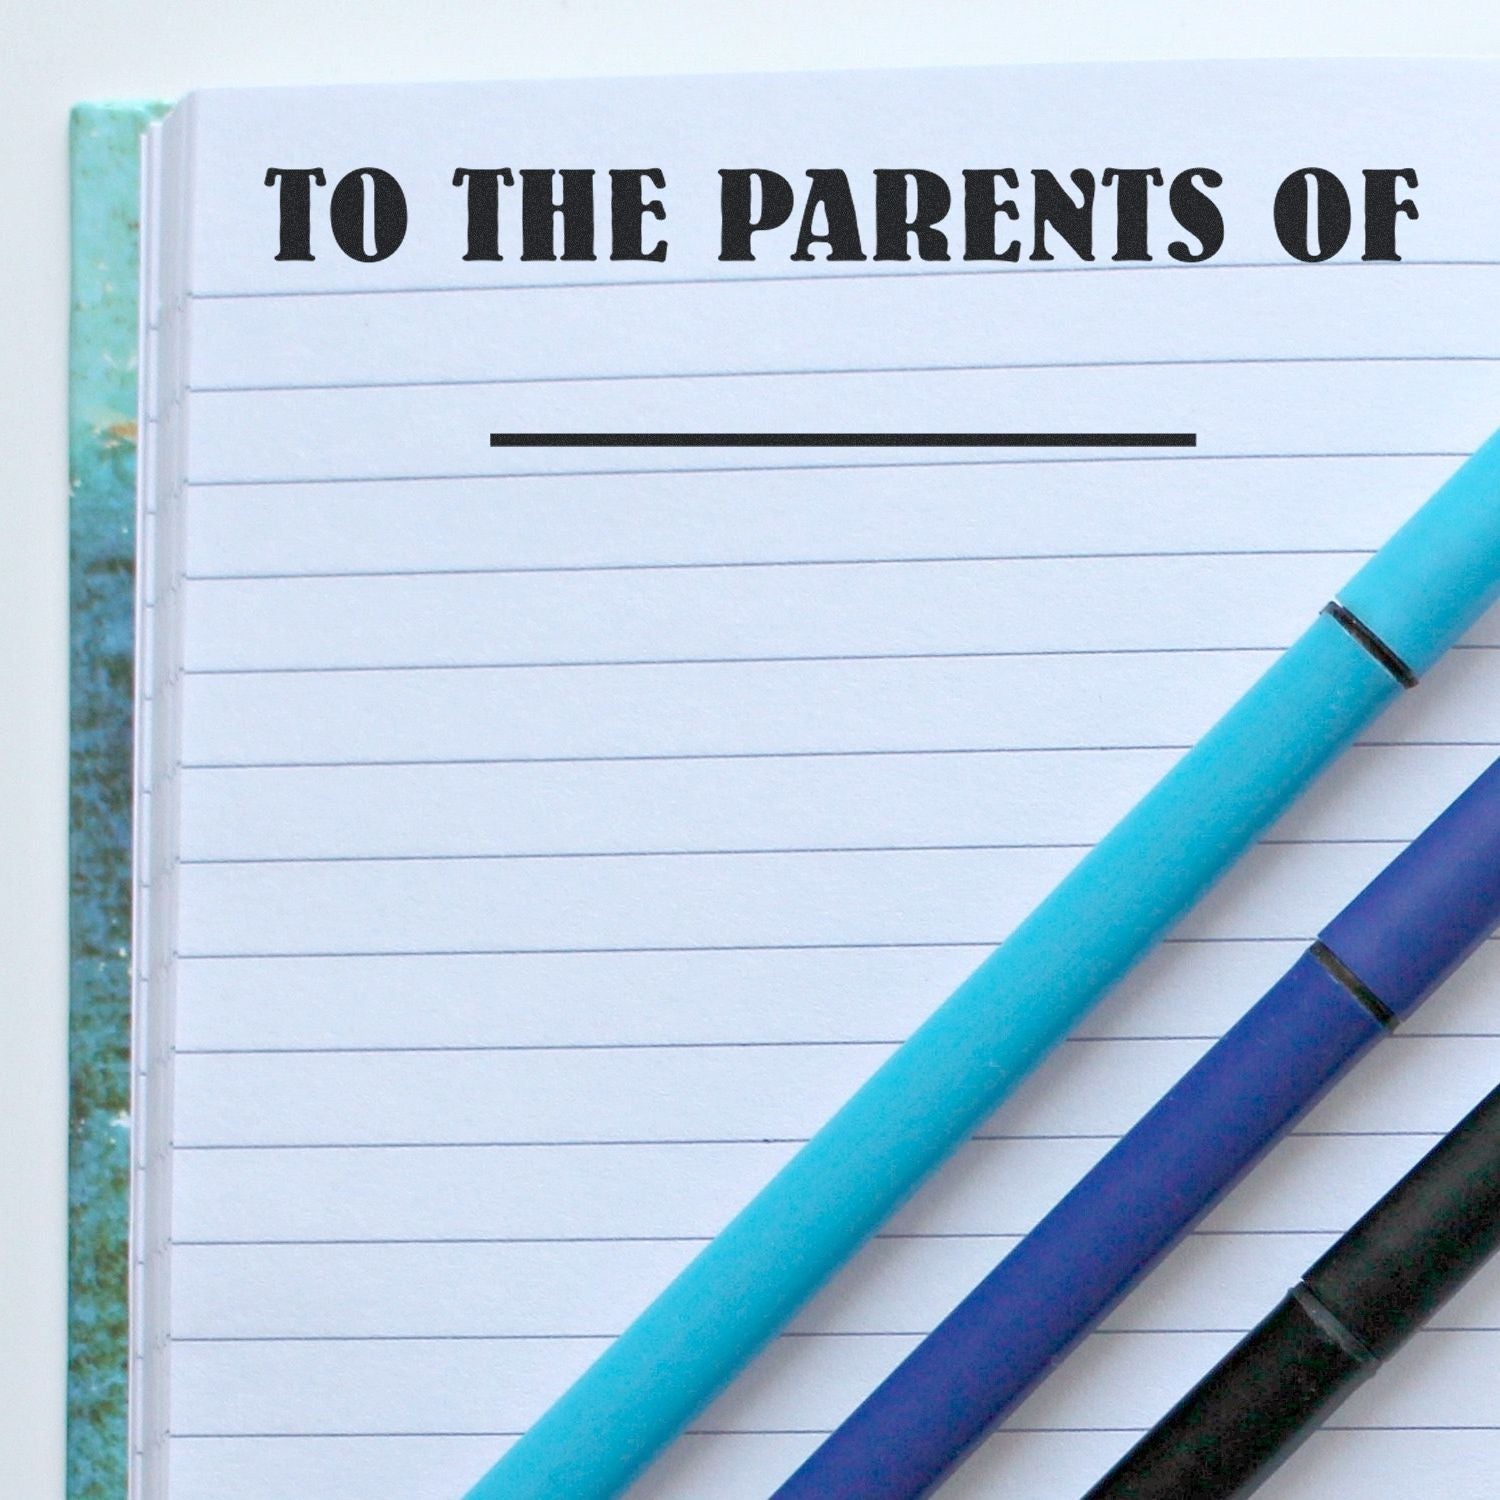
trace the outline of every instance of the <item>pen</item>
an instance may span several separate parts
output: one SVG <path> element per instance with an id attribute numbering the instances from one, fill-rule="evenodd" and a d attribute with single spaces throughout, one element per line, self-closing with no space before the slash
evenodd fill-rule
<path id="1" fill-rule="evenodd" d="M 928 1492 L 1063 1356 L 1378 1038 L 1413 1011 L 1500 921 L 1500 766 L 1498 759 L 1346 907 L 1293 966 L 1080 1181 L 776 1492 L 777 1500 L 905 1500 Z"/>
<path id="2" fill-rule="evenodd" d="M 1494 436 L 1379 550 L 1294 644 L 814 1136 L 469 1492 L 470 1500 L 605 1500 L 619 1493 L 950 1154 L 1381 709 L 1425 672 L 1500 593 L 1500 441 Z"/>
<path id="3" fill-rule="evenodd" d="M 1379 1369 L 1431 1315 L 1441 1308 L 1500 1246 L 1500 1093 L 1497 1087 L 1313 1265 L 1287 1297 L 1210 1372 L 1087 1493 L 1085 1500 L 1146 1500 L 1191 1496 L 1196 1500 L 1223 1500 L 1252 1493 L 1355 1388 Z"/>

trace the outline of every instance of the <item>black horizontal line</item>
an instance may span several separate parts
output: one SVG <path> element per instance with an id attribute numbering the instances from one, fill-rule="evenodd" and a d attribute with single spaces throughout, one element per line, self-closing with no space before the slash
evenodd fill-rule
<path id="1" fill-rule="evenodd" d="M 864 431 L 805 432 L 776 431 L 742 432 L 574 432 L 490 432 L 489 441 L 491 448 L 645 448 L 649 449 L 756 448 L 973 448 L 992 449 L 1059 448 L 1195 448 L 1198 442 L 1196 433 L 1127 431 L 1081 432 L 886 432 Z"/>
<path id="2" fill-rule="evenodd" d="M 187 1441 L 259 1441 L 281 1440 L 294 1441 L 315 1440 L 358 1441 L 375 1440 L 428 1440 L 513 1439 L 522 1436 L 521 1430 L 470 1430 L 346 1431 L 297 1432 L 281 1431 L 170 1431 L 164 1435 L 175 1443 Z M 760 1435 L 772 1436 L 781 1434 L 768 1432 Z"/>
<path id="3" fill-rule="evenodd" d="M 1015 463 L 1088 464 L 1132 464 L 1186 462 L 1182 459 L 1165 460 L 1148 454 L 1139 456 L 1071 456 L 1021 460 L 988 458 L 817 463 L 809 464 L 674 466 L 663 468 L 631 467 L 615 469 L 589 468 L 581 470 L 518 470 L 502 473 L 465 471 L 437 474 L 364 474 L 317 476 L 188 479 L 183 483 L 194 488 L 264 488 L 297 486 L 360 485 L 526 479 L 597 478 L 687 474 L 794 472 L 802 471 L 822 473 L 883 469 L 992 467 Z M 1471 455 L 1466 449 L 1381 451 L 1231 453 L 1193 453 L 1193 462 L 1254 462 L 1280 460 L 1317 461 L 1344 461 L 1370 459 L 1464 459 Z"/>
<path id="4" fill-rule="evenodd" d="M 351 1238 L 291 1238 L 287 1239 L 245 1238 L 202 1239 L 174 1238 L 169 1242 L 173 1249 L 268 1248 L 385 1248 L 399 1246 L 479 1246 L 637 1244 L 707 1244 L 712 1235 L 610 1235 L 606 1236 L 374 1236 Z M 897 1238 L 1022 1238 L 1019 1233 L 1011 1235 L 901 1236 Z"/>

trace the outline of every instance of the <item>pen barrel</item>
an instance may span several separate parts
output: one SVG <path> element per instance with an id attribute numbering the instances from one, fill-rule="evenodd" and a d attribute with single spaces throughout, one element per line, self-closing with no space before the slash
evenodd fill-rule
<path id="1" fill-rule="evenodd" d="M 1500 1090 L 1493 1091 L 1308 1270 L 1303 1281 L 1348 1331 L 1380 1358 L 1388 1357 L 1458 1289 L 1500 1245 Z"/>
<path id="2" fill-rule="evenodd" d="M 1083 1498 L 1089 1500 L 1225 1500 L 1250 1494 L 1377 1366 L 1375 1357 L 1344 1335 L 1301 1286 L 1291 1293 L 1180 1401 Z"/>
<path id="3" fill-rule="evenodd" d="M 1500 1094 L 1497 1087 L 1312 1266 L 1294 1291 L 1217 1365 L 1087 1493 L 1083 1500 L 1154 1500 L 1191 1495 L 1196 1500 L 1225 1500 L 1250 1494 L 1351 1391 L 1455 1293 L 1500 1245 Z"/>
<path id="4" fill-rule="evenodd" d="M 1305 955 L 1094 1167 L 775 1494 L 775 1500 L 910 1500 L 927 1492 L 1006 1415 L 1380 1035 L 1383 1025 L 1310 953 Z"/>
<path id="5" fill-rule="evenodd" d="M 1320 940 L 1397 1019 L 1406 1016 L 1442 982 L 1494 928 L 1500 917 L 1500 762 L 1491 764 L 1319 934 Z"/>
<path id="6" fill-rule="evenodd" d="M 1500 488 L 1500 433 L 1491 436 L 1355 575 L 1339 594 L 1340 602 L 1418 677 L 1426 673 L 1500 592 L 1500 507 L 1494 503 Z"/>

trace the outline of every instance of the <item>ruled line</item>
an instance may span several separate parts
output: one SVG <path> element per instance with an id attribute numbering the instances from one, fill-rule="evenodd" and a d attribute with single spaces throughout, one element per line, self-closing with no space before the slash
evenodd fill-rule
<path id="1" fill-rule="evenodd" d="M 932 651 L 724 656 L 506 660 L 182 667 L 180 677 L 227 677 L 323 674 L 355 674 L 598 669 L 643 669 L 690 666 L 774 666 L 798 664 L 835 665 L 862 662 L 988 661 L 992 660 L 1268 654 L 1281 654 L 1289 643 L 1187 647 L 1149 646 L 1131 647 L 1065 647 L 1046 649 Z M 1471 650 L 1496 650 L 1500 647 L 1474 643 Z"/>
<path id="2" fill-rule="evenodd" d="M 496 1054 L 547 1052 L 694 1051 L 820 1048 L 893 1048 L 900 1045 L 906 1037 L 807 1038 L 728 1038 L 722 1039 L 577 1042 L 572 1040 L 548 1042 L 489 1043 L 290 1044 L 279 1046 L 180 1046 L 173 1048 L 176 1057 L 197 1057 L 395 1055 Z M 1153 1033 L 1103 1033 L 1066 1036 L 1060 1047 L 1123 1043 L 1212 1043 L 1220 1040 L 1220 1033 L 1182 1032 Z M 1467 1040 L 1500 1040 L 1500 1031 L 1414 1031 L 1405 1025 L 1385 1039 L 1392 1042 Z"/>
<path id="3" fill-rule="evenodd" d="M 1185 743 L 1049 744 L 1030 746 L 968 746 L 871 748 L 863 747 L 808 750 L 721 751 L 537 756 L 481 756 L 306 760 L 227 761 L 183 761 L 178 766 L 181 771 L 320 770 L 420 767 L 454 767 L 532 765 L 571 765 L 852 758 L 1035 755 L 1153 752 L 1185 752 L 1191 745 Z M 1359 740 L 1351 749 L 1500 749 L 1500 741 L 1451 739 Z"/>
<path id="4" fill-rule="evenodd" d="M 839 844 L 796 846 L 746 846 L 689 848 L 587 849 L 344 854 L 220 855 L 179 856 L 177 865 L 216 868 L 275 866 L 464 863 L 583 860 L 806 857 L 851 854 L 895 854 L 1025 852 L 1063 852 L 1093 849 L 1097 840 L 1062 841 L 941 842 L 900 844 Z M 1332 837 L 1310 838 L 1262 838 L 1262 847 L 1401 847 L 1410 841 L 1399 837 Z"/>
<path id="5" fill-rule="evenodd" d="M 597 1150 L 690 1149 L 728 1147 L 801 1146 L 810 1139 L 807 1135 L 710 1137 L 565 1138 L 329 1141 L 173 1141 L 174 1152 L 227 1154 L 276 1152 L 311 1153 L 454 1151 Z M 1003 1144 L 1118 1141 L 1124 1132 L 975 1132 L 969 1139 L 978 1143 Z M 1377 1140 L 1410 1138 L 1436 1141 L 1443 1134 L 1441 1130 L 1347 1129 L 1339 1130 L 1288 1130 L 1283 1138 Z"/>
<path id="6" fill-rule="evenodd" d="M 1323 365 L 1488 364 L 1500 362 L 1500 355 L 1466 353 L 1280 356 L 1214 356 L 1183 358 L 1122 358 L 874 365 L 697 369 L 435 377 L 412 380 L 342 380 L 260 383 L 249 385 L 193 384 L 184 387 L 186 395 L 243 395 L 317 391 L 411 390 L 533 385 L 592 384 L 914 375 L 993 374 L 1071 370 L 1306 366 Z M 641 441 L 637 438 L 611 446 L 636 446 Z M 999 446 L 1039 446 L 1029 441 Z M 1188 442 L 1171 442 L 1166 446 L 1194 446 Z M 920 441 L 892 446 L 927 446 Z M 556 446 L 576 446 L 571 441 Z M 663 446 L 696 446 L 689 443 Z"/>
<path id="7" fill-rule="evenodd" d="M 1019 463 L 1074 464 L 1123 464 L 1209 462 L 1252 462 L 1277 460 L 1336 461 L 1378 459 L 1444 459 L 1456 461 L 1470 456 L 1463 450 L 1427 450 L 1409 449 L 1290 452 L 1209 453 L 1194 449 L 1190 457 L 1165 460 L 1152 455 L 1068 455 L 1021 459 L 999 458 L 847 461 L 803 464 L 779 463 L 771 466 L 778 473 L 812 472 L 831 473 L 881 469 L 996 467 Z M 186 479 L 187 488 L 195 489 L 314 487 L 333 485 L 411 484 L 465 481 L 582 477 L 596 478 L 688 474 L 748 473 L 762 475 L 769 471 L 766 465 L 725 465 L 689 466 L 522 470 L 399 474 L 350 474 L 327 476 L 284 476 L 237 479 Z"/>
<path id="8" fill-rule="evenodd" d="M 172 1238 L 172 1248 L 210 1249 L 219 1248 L 382 1248 L 412 1246 L 480 1246 L 484 1247 L 643 1244 L 709 1244 L 711 1235 L 625 1235 L 597 1236 L 395 1236 L 251 1238 Z M 984 1241 L 1018 1241 L 1025 1236 L 1018 1231 L 882 1231 L 871 1237 L 876 1241 L 909 1242 Z M 1284 1237 L 1337 1238 L 1348 1226 L 1332 1228 L 1293 1227 L 1279 1228 L 1196 1229 L 1188 1232 L 1188 1238 Z"/>
<path id="9" fill-rule="evenodd" d="M 1372 554 L 1369 548 L 1208 548 L 1110 551 L 889 555 L 862 557 L 815 557 L 558 564 L 449 566 L 278 571 L 182 573 L 183 583 L 288 582 L 355 579 L 388 579 L 554 575 L 811 568 L 843 568 L 1032 562 L 1204 559 L 1339 556 L 1367 559 Z"/>
<path id="10" fill-rule="evenodd" d="M 490 283 L 235 290 L 185 290 L 184 301 L 297 300 L 327 297 L 382 297 L 396 295 L 502 295 L 567 291 L 847 281 L 913 280 L 955 277 L 1002 277 L 1010 279 L 1026 276 L 1193 274 L 1201 278 L 1245 271 L 1305 274 L 1305 267 L 1281 262 L 1216 261 L 1212 266 L 1170 263 L 1058 262 L 1041 265 L 1022 263 L 997 267 L 947 263 L 940 269 L 927 265 L 862 270 L 826 267 L 806 272 L 767 268 L 756 274 L 722 272 L 694 277 L 635 277 Z M 1400 266 L 1412 268 L 1495 269 L 1500 262 L 1484 259 L 1419 259 L 1403 256 Z M 1390 264 L 1335 260 L 1319 267 L 1320 277 L 1343 271 L 1370 275 L 1393 274 Z"/>
<path id="11" fill-rule="evenodd" d="M 297 950 L 212 952 L 184 950 L 171 955 L 175 961 L 238 959 L 284 959 L 495 956 L 607 954 L 767 952 L 828 952 L 996 948 L 1003 939 L 998 935 L 945 940 L 863 941 L 838 942 L 699 944 L 581 947 L 384 949 L 338 950 Z M 1250 944 L 1279 944 L 1310 941 L 1307 934 L 1285 933 L 1207 937 L 1166 936 L 1159 946 Z M 1492 936 L 1485 942 L 1500 942 L 1500 937 Z"/>
<path id="12" fill-rule="evenodd" d="M 217 1346 L 259 1345 L 402 1344 L 608 1342 L 619 1337 L 623 1329 L 598 1332 L 381 1333 L 361 1334 L 231 1334 L 173 1335 L 174 1344 Z M 830 1342 L 881 1339 L 918 1340 L 932 1332 L 931 1327 L 895 1329 L 787 1329 L 776 1337 L 794 1341 Z M 1251 1326 L 1150 1325 L 1125 1327 L 1101 1327 L 1090 1330 L 1090 1337 L 1129 1338 L 1190 1335 L 1243 1336 Z M 1500 1333 L 1500 1325 L 1426 1325 L 1421 1331 L 1435 1335 Z"/>
<path id="13" fill-rule="evenodd" d="M 275 866 L 464 863 L 581 860 L 798 857 L 872 853 L 879 854 L 985 852 L 1031 852 L 1081 850 L 1094 847 L 1091 841 L 1068 842 L 1034 842 L 885 845 L 834 845 L 795 847 L 687 848 L 646 849 L 322 855 L 185 856 L 178 859 L 177 865 L 216 868 Z M 1399 841 L 1370 839 L 1348 841 L 1391 844 Z"/>
<path id="14" fill-rule="evenodd" d="M 1280 655 L 1291 642 L 1227 644 L 1189 647 L 1155 646 L 1108 647 L 1104 646 L 938 651 L 896 651 L 688 657 L 644 657 L 416 662 L 297 664 L 181 667 L 178 678 L 464 672 L 497 672 L 598 669 L 643 669 L 689 667 L 779 666 L 803 664 L 835 665 L 870 662 L 919 662 L 1082 659 L 1126 657 Z M 1451 649 L 1479 653 L 1500 652 L 1500 643 L 1468 642 Z"/>
<path id="15" fill-rule="evenodd" d="M 167 1434 L 173 1441 L 294 1440 L 383 1440 L 396 1439 L 453 1440 L 475 1438 L 495 1439 L 520 1438 L 521 1430 L 464 1430 L 446 1431 L 430 1430 L 388 1431 L 232 1431 L 212 1432 L 174 1431 Z M 1500 1424 L 1343 1424 L 1322 1422 L 1319 1431 L 1394 1432 L 1500 1432 Z M 683 1436 L 734 1438 L 779 1437 L 827 1437 L 830 1428 L 751 1428 L 717 1429 L 688 1427 Z M 1045 1435 L 1137 1434 L 1147 1430 L 1141 1427 L 1081 1426 L 1022 1426 L 1009 1423 L 998 1436 Z"/>

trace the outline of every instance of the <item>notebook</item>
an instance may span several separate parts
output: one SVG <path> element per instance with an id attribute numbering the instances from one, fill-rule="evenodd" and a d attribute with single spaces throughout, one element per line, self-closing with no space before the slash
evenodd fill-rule
<path id="1" fill-rule="evenodd" d="M 1280 651 L 1348 575 L 1495 426 L 1500 407 L 1500 209 L 1493 196 L 1492 65 L 1435 63 L 1142 65 L 196 92 L 146 130 L 141 191 L 128 1460 L 73 1490 L 154 1500 L 458 1496 Z M 1348 755 L 633 1489 L 634 1500 L 745 1500 L 768 1493 L 1303 947 L 1316 929 L 1495 755 L 1500 628 L 1490 619 Z M 1342 1085 L 955 1477 L 944 1495 L 1031 1500 L 1084 1490 L 1500 1072 L 1493 947 Z M 1477 1498 L 1500 1476 L 1500 1277 L 1482 1277 L 1265 1490 L 1291 1500 L 1372 1484 Z"/>

